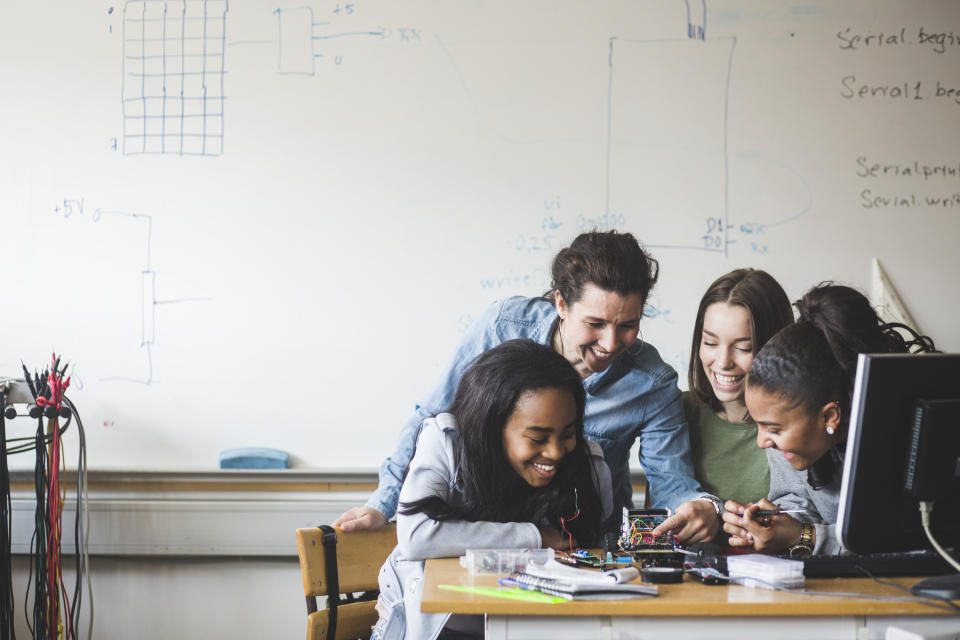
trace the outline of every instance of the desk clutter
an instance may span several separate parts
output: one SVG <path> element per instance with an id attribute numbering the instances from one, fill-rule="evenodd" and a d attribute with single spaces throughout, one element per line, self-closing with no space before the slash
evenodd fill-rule
<path id="1" fill-rule="evenodd" d="M 499 581 L 501 586 L 530 590 L 570 600 L 611 600 L 655 596 L 659 593 L 657 586 L 632 583 L 640 575 L 636 568 L 628 567 L 600 572 L 593 570 L 569 566 L 553 559 L 540 563 L 532 560 L 525 569 Z"/>
<path id="2" fill-rule="evenodd" d="M 551 549 L 467 549 L 459 564 L 473 575 L 510 574 L 499 581 L 504 597 L 514 597 L 513 589 L 533 591 L 565 599 L 607 600 L 654 596 L 658 595 L 657 584 L 680 583 L 685 572 L 706 584 L 726 584 L 728 580 L 722 555 L 712 548 L 701 545 L 697 552 L 682 548 L 672 534 L 654 536 L 653 532 L 670 514 L 668 510 L 624 510 L 620 534 L 607 535 L 601 555 L 582 549 L 557 550 Z"/>
<path id="3" fill-rule="evenodd" d="M 866 556 L 850 555 L 840 557 L 847 562 L 840 571 L 824 567 L 825 561 L 839 559 L 831 556 L 799 559 L 754 553 L 727 555 L 727 551 L 714 543 L 698 543 L 683 548 L 673 535 L 654 535 L 653 531 L 670 515 L 668 510 L 647 509 L 635 510 L 624 509 L 620 532 L 608 534 L 599 553 L 585 549 L 468 549 L 459 562 L 472 575 L 504 575 L 498 595 L 520 597 L 513 589 L 533 590 L 563 599 L 616 599 L 659 595 L 655 585 L 681 583 L 685 575 L 706 585 L 737 584 L 752 588 L 795 589 L 805 587 L 807 577 L 861 576 L 868 575 L 858 566 L 863 563 L 881 575 L 936 575 L 950 572 L 946 562 L 933 552 L 914 552 L 897 555 L 898 563 L 877 565 L 864 563 Z M 908 570 L 899 560 L 914 558 Z M 936 562 L 929 565 L 917 560 L 929 559 Z"/>

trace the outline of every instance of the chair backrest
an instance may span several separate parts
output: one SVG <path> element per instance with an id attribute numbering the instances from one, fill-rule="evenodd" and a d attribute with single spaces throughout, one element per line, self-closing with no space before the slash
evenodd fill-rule
<path id="1" fill-rule="evenodd" d="M 298 550 L 308 614 L 307 640 L 350 640 L 369 637 L 372 625 L 376 622 L 375 599 L 371 594 L 366 598 L 354 599 L 352 594 L 360 592 L 375 592 L 378 587 L 378 571 L 397 544 L 396 524 L 390 523 L 379 530 L 344 533 L 338 528 L 322 527 L 296 529 Z M 316 599 L 320 596 L 327 596 L 328 608 L 318 610 Z M 340 594 L 349 594 L 345 602 L 340 600 Z"/>

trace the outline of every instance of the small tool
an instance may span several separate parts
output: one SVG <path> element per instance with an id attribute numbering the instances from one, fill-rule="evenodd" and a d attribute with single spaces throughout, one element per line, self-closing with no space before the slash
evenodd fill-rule
<path id="1" fill-rule="evenodd" d="M 807 509 L 796 508 L 798 509 L 770 510 L 757 510 L 753 515 L 757 517 L 766 517 L 778 515 L 808 513 Z"/>

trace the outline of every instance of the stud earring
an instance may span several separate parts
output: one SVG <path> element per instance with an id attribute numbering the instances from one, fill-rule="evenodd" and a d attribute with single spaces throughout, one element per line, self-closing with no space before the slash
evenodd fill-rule
<path id="1" fill-rule="evenodd" d="M 834 435 L 835 431 L 834 427 L 828 426 L 826 428 L 827 435 Z"/>

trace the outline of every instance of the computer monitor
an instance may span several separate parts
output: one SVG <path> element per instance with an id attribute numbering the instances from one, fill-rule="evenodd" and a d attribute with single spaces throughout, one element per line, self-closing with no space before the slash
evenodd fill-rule
<path id="1" fill-rule="evenodd" d="M 857 553 L 890 552 L 932 548 L 922 528 L 919 507 L 920 499 L 934 502 L 931 524 L 932 534 L 943 547 L 960 548 L 960 354 L 861 354 L 858 360 L 847 441 L 837 524 L 841 544 L 849 551 Z"/>

